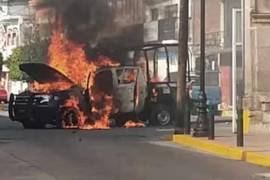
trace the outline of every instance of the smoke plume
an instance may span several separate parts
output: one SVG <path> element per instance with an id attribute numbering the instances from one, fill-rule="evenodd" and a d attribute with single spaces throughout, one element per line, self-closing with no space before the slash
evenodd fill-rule
<path id="1" fill-rule="evenodd" d="M 40 9 L 43 8 L 52 8 L 55 10 L 55 14 L 58 24 L 60 20 L 66 34 L 71 40 L 83 43 L 89 43 L 91 40 L 92 45 L 96 44 L 97 39 L 104 33 L 106 29 L 113 28 L 114 13 L 113 13 L 112 9 L 106 0 L 35 0 L 36 2 L 35 6 Z"/>

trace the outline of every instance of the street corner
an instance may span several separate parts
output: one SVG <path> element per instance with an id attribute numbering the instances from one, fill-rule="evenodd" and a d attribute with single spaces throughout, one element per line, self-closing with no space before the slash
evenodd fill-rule
<path id="1" fill-rule="evenodd" d="M 173 135 L 173 137 L 172 141 L 177 144 L 179 144 L 186 147 L 201 151 L 209 153 L 225 158 L 236 160 L 243 160 L 244 155 L 243 157 L 244 152 L 243 149 L 235 147 L 233 147 L 223 144 L 215 142 L 210 141 L 205 139 L 200 138 L 196 138 L 186 135 Z"/>

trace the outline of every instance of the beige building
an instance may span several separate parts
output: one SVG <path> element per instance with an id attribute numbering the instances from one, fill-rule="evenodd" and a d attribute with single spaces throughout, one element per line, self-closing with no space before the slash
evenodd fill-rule
<path id="1" fill-rule="evenodd" d="M 245 108 L 251 112 L 251 120 L 252 128 L 258 130 L 266 130 L 270 132 L 270 84 L 267 77 L 270 77 L 270 63 L 269 59 L 270 51 L 270 0 L 244 0 L 245 9 L 245 17 L 244 21 L 245 31 L 245 95 L 244 104 Z"/>

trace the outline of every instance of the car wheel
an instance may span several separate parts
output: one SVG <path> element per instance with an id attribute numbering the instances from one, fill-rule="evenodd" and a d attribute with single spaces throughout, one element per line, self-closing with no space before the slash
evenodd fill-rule
<path id="1" fill-rule="evenodd" d="M 153 109 L 151 113 L 151 124 L 154 125 L 162 126 L 166 126 L 172 123 L 174 115 L 172 108 L 169 107 L 171 106 L 161 104 L 157 104 Z"/>
<path id="2" fill-rule="evenodd" d="M 8 106 L 8 111 L 9 117 L 13 122 L 15 119 L 15 114 L 13 102 L 14 102 L 14 94 L 11 94 L 10 96 L 10 100 Z"/>
<path id="3" fill-rule="evenodd" d="M 73 108 L 64 108 L 62 111 L 61 115 L 60 122 L 59 122 L 57 127 L 60 128 L 78 128 L 79 122 L 79 113 L 77 109 Z"/>

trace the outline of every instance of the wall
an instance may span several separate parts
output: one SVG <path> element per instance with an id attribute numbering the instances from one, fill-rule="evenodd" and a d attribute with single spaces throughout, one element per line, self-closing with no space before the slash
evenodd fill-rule
<path id="1" fill-rule="evenodd" d="M 270 130 L 270 85 L 267 77 L 270 76 L 270 65 L 269 61 L 270 43 L 270 0 L 249 0 L 245 2 L 245 15 L 246 19 L 245 24 L 246 35 L 245 38 L 246 42 L 245 61 L 245 91 L 244 108 L 251 110 L 251 116 L 253 127 L 257 130 Z"/>

